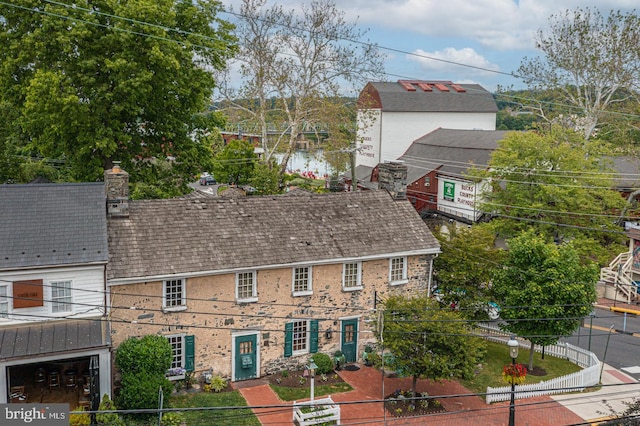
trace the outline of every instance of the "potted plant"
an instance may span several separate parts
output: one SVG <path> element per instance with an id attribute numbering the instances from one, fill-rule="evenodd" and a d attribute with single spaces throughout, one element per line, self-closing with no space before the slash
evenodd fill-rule
<path id="1" fill-rule="evenodd" d="M 370 355 L 373 351 L 372 347 L 367 345 L 366 347 L 365 345 L 364 351 L 362 355 L 362 358 L 366 366 L 371 366 L 372 364 L 369 358 L 370 358 Z"/>
<path id="2" fill-rule="evenodd" d="M 345 356 L 341 350 L 338 350 L 334 352 L 334 362 L 336 366 L 335 370 L 340 371 L 342 367 L 345 363 Z"/>

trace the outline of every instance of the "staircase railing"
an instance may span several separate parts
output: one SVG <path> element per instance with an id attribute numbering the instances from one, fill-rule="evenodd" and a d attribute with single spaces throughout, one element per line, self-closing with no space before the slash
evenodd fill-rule
<path id="1" fill-rule="evenodd" d="M 638 299 L 637 287 L 634 283 L 632 273 L 633 258 L 630 252 L 624 252 L 619 255 L 612 261 L 608 267 L 601 267 L 600 280 L 606 283 L 610 283 L 614 285 L 616 293 L 620 293 L 623 297 L 621 301 L 626 300 L 627 304 Z"/>

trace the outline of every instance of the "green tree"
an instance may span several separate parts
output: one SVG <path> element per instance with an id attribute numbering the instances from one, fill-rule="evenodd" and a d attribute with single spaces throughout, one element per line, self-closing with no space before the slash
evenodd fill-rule
<path id="1" fill-rule="evenodd" d="M 604 114 L 618 103 L 628 98 L 631 93 L 624 89 L 632 89 L 638 85 L 638 70 L 640 66 L 640 51 L 637 46 L 640 35 L 640 19 L 634 10 L 624 14 L 614 10 L 604 16 L 597 10 L 579 8 L 550 16 L 548 33 L 539 29 L 536 39 L 536 46 L 543 54 L 534 58 L 524 58 L 516 74 L 533 90 L 542 91 L 546 89 L 560 92 L 563 102 L 570 107 L 563 118 L 573 129 L 580 129 L 585 140 L 590 138 Z"/>
<path id="2" fill-rule="evenodd" d="M 281 5 L 267 6 L 267 0 L 243 0 L 239 12 L 241 19 L 237 24 L 237 34 L 241 48 L 237 58 L 240 65 L 241 87 L 235 91 L 227 78 L 219 92 L 226 101 L 225 105 L 257 127 L 265 153 L 263 161 L 269 162 L 275 153 L 284 153 L 280 166 L 280 173 L 284 172 L 290 156 L 295 150 L 299 135 L 304 130 L 315 129 L 327 131 L 332 141 L 332 150 L 343 148 L 355 141 L 355 105 L 352 100 L 343 96 L 344 92 L 361 87 L 368 79 L 381 77 L 384 64 L 376 45 L 364 41 L 365 32 L 345 20 L 345 13 L 337 7 L 333 0 L 317 0 L 301 7 L 301 13 L 285 10 Z M 327 136 L 319 133 L 313 136 L 319 140 Z M 277 129 L 275 137 L 269 130 Z"/>
<path id="3" fill-rule="evenodd" d="M 20 0 L 0 5 L 0 110 L 0 129 L 7 131 L 1 134 L 0 144 L 9 143 L 13 150 L 27 155 L 64 160 L 69 171 L 68 179 L 84 181 L 101 180 L 105 168 L 111 167 L 113 160 L 119 160 L 130 175 L 133 186 L 139 182 L 155 185 L 160 178 L 162 186 L 173 185 L 185 190 L 190 177 L 202 170 L 211 159 L 211 147 L 194 137 L 201 130 L 223 124 L 220 114 L 205 114 L 215 84 L 212 71 L 222 69 L 236 48 L 231 25 L 216 17 L 222 6 L 218 1 L 160 0 L 121 1 L 107 0 L 44 3 L 31 0 Z M 157 177 L 156 161 L 168 161 L 171 165 L 170 172 Z"/>
<path id="4" fill-rule="evenodd" d="M 232 140 L 225 146 L 219 154 L 214 157 L 213 173 L 217 181 L 242 185 L 247 183 L 253 174 L 255 165 L 258 159 L 257 155 L 255 154 L 253 145 L 246 141 L 236 140 Z"/>
<path id="5" fill-rule="evenodd" d="M 281 177 L 275 164 L 271 164 L 257 163 L 254 168 L 252 175 L 249 181 L 250 185 L 256 188 L 256 193 L 260 195 L 264 195 L 277 194 L 282 192 L 281 187 Z"/>
<path id="6" fill-rule="evenodd" d="M 432 300 L 425 296 L 416 297 L 390 296 L 384 304 L 382 327 L 382 345 L 394 355 L 393 368 L 401 374 L 412 377 L 412 393 L 415 398 L 417 379 L 430 379 L 435 381 L 454 378 L 468 378 L 472 376 L 474 368 L 482 357 L 484 352 L 484 343 L 481 339 L 473 337 L 468 323 L 456 312 L 446 309 L 442 309 Z M 380 339 L 380 329 L 376 335 Z"/>
<path id="7" fill-rule="evenodd" d="M 505 330 L 527 339 L 531 342 L 529 369 L 533 368 L 534 345 L 547 345 L 556 343 L 561 336 L 569 336 L 578 329 L 583 318 L 591 312 L 596 299 L 595 284 L 599 275 L 599 270 L 593 262 L 585 266 L 581 261 L 577 252 L 571 243 L 559 245 L 545 241 L 544 237 L 535 234 L 532 229 L 508 241 L 508 255 L 503 268 L 497 269 L 493 279 L 493 292 L 501 306 L 501 317 L 505 322 L 503 326 Z"/>
<path id="8" fill-rule="evenodd" d="M 491 228 L 481 225 L 475 225 L 470 228 L 462 228 L 452 225 L 434 234 L 440 242 L 442 252 L 434 261 L 434 282 L 437 289 L 437 297 L 443 307 L 450 306 L 455 303 L 460 313 L 466 318 L 486 321 L 488 312 L 489 303 L 493 301 L 490 283 L 495 269 L 500 267 L 505 252 L 496 247 L 495 234 Z"/>
<path id="9" fill-rule="evenodd" d="M 618 254 L 625 249 L 620 245 L 625 240 L 619 231 L 616 214 L 623 209 L 625 201 L 614 188 L 611 172 L 599 155 L 591 152 L 592 146 L 596 145 L 597 141 L 584 142 L 579 134 L 555 126 L 550 133 L 528 132 L 510 132 L 498 143 L 498 147 L 492 154 L 488 171 L 478 171 L 479 175 L 489 178 L 492 183 L 490 189 L 483 194 L 485 201 L 481 209 L 494 215 L 492 225 L 496 231 L 508 237 L 518 235 L 521 231 L 531 228 L 558 241 L 578 239 L 583 242 L 583 254 L 604 264 L 610 261 L 612 253 Z"/>

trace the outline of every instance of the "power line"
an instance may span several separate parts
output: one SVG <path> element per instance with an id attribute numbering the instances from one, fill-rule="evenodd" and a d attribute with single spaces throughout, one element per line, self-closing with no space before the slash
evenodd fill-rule
<path id="1" fill-rule="evenodd" d="M 161 25 L 119 16 L 92 9 L 83 8 L 76 5 L 68 5 L 50 0 L 44 0 L 49 4 L 85 12 L 90 15 L 98 15 L 120 20 L 134 24 L 162 30 L 168 32 L 174 32 L 178 34 L 192 36 L 215 42 L 220 40 L 201 34 Z M 521 78 L 512 72 L 504 72 L 489 68 L 480 67 L 463 63 L 429 56 L 361 41 L 342 38 L 340 40 L 355 44 L 366 46 L 417 57 L 483 71 L 517 78 Z M 182 45 L 187 42 L 153 35 L 147 33 L 132 31 L 71 17 L 41 10 L 36 7 L 31 8 L 0 1 L 0 4 L 63 19 L 67 19 L 133 34 L 177 43 Z M 560 106 L 564 108 L 580 110 L 578 106 L 529 99 L 552 106 Z M 600 113 L 611 114 L 616 114 L 639 119 L 640 115 L 605 110 Z M 226 13 L 242 19 L 249 19 L 245 16 L 228 10 L 221 10 L 221 13 Z M 408 79 L 416 79 L 416 77 L 404 76 L 386 73 L 383 74 Z M 189 45 L 205 49 L 210 47 L 189 42 Z M 309 30 L 292 26 L 291 28 L 305 31 Z M 522 96 L 513 96 L 513 98 L 523 100 Z M 509 97 L 511 96 L 502 92 L 500 96 Z M 259 20 L 265 19 L 255 18 Z"/>

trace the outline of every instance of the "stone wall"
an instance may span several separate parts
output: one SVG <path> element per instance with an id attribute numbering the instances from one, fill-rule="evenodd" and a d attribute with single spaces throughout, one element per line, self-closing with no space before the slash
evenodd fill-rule
<path id="1" fill-rule="evenodd" d="M 366 319 L 375 319 L 374 302 L 376 295 L 381 300 L 392 294 L 426 293 L 430 273 L 430 256 L 408 257 L 408 284 L 389 286 L 389 259 L 362 262 L 362 291 L 342 291 L 342 264 L 312 266 L 312 295 L 292 297 L 292 268 L 261 270 L 257 271 L 257 284 L 258 302 L 239 304 L 235 302 L 235 274 L 213 275 L 186 279 L 187 310 L 177 312 L 162 312 L 162 281 L 157 281 L 111 287 L 111 316 L 115 320 L 112 325 L 112 340 L 115 348 L 129 336 L 185 334 L 195 336 L 195 368 L 197 372 L 210 371 L 230 379 L 232 370 L 232 335 L 254 329 L 259 336 L 260 376 L 286 369 L 295 369 L 307 364 L 311 354 L 306 354 L 284 358 L 285 324 L 294 319 L 314 319 L 319 321 L 319 351 L 330 355 L 340 348 L 340 320 L 347 318 L 358 318 L 358 358 L 362 353 L 364 346 L 375 341 L 372 328 L 376 321 L 366 323 Z M 332 338 L 327 338 L 326 330 L 331 330 Z"/>

